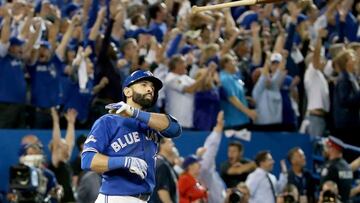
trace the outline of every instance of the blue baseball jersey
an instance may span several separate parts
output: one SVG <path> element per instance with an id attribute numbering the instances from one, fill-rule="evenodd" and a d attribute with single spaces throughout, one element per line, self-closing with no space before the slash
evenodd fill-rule
<path id="1" fill-rule="evenodd" d="M 72 81 L 67 77 L 68 78 L 63 78 L 62 82 L 63 96 L 62 104 L 65 112 L 70 108 L 74 108 L 78 112 L 77 119 L 77 120 L 82 121 L 86 121 L 88 118 L 91 102 L 93 95 L 92 96 L 93 84 L 93 80 L 89 78 L 89 80 L 86 85 L 85 89 L 80 89 L 79 85 L 77 81 Z"/>
<path id="2" fill-rule="evenodd" d="M 13 57 L 8 54 L 4 57 L 0 57 L 0 65 L 1 63 L 0 72 L 0 102 L 17 103 L 26 104 L 26 83 L 24 75 L 24 63 L 20 60 Z"/>
<path id="3" fill-rule="evenodd" d="M 127 169 L 117 169 L 106 172 L 102 174 L 102 184 L 100 189 L 100 193 L 107 195 L 125 196 L 143 193 L 150 193 L 153 191 L 155 184 L 155 156 L 157 152 L 159 139 L 160 134 L 147 126 L 145 123 L 132 118 L 126 118 L 116 115 L 107 114 L 98 119 L 94 124 L 85 143 L 83 152 L 96 152 L 107 156 L 114 157 L 130 156 L 139 158 L 144 160 L 148 165 L 146 178 L 142 179 L 137 175 L 131 172 Z"/>
<path id="4" fill-rule="evenodd" d="M 59 57 L 55 54 L 49 62 L 45 63 L 37 62 L 33 65 L 29 66 L 29 71 L 31 78 L 31 102 L 33 106 L 44 108 L 49 108 L 60 104 L 61 95 L 60 80 L 60 75 L 63 73 L 65 66 Z"/>

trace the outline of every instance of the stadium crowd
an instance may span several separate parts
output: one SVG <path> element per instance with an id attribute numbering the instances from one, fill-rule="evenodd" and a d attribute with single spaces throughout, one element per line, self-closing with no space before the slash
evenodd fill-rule
<path id="1" fill-rule="evenodd" d="M 242 202 L 288 202 L 285 197 L 293 196 L 296 202 L 322 202 L 325 191 L 331 191 L 345 203 L 360 193 L 360 185 L 352 185 L 352 170 L 356 171 L 360 164 L 355 154 L 346 158 L 350 165 L 342 158 L 343 142 L 359 146 L 360 122 L 360 2 L 352 0 L 338 0 L 288 1 L 284 3 L 251 6 L 196 13 L 191 13 L 191 5 L 221 4 L 221 0 L 53 0 L 14 0 L 9 2 L 1 1 L 0 14 L 1 29 L 0 40 L 0 128 L 53 129 L 53 137 L 50 146 L 52 157 L 48 166 L 49 187 L 46 193 L 52 194 L 59 190 L 63 191 L 62 202 L 91 202 L 101 181 L 95 172 L 81 172 L 80 167 L 80 157 L 70 168 L 69 160 L 74 144 L 75 129 L 89 129 L 94 121 L 106 113 L 105 104 L 122 101 L 122 83 L 134 70 L 149 70 L 164 83 L 156 105 L 150 111 L 165 112 L 175 117 L 185 130 L 212 131 L 205 143 L 194 155 L 181 160 L 171 140 L 165 139 L 160 142 L 158 172 L 169 175 L 157 177 L 156 193 L 150 201 L 161 202 L 228 202 L 239 192 Z M 241 158 L 243 149 L 240 143 L 230 143 L 228 151 L 229 160 L 224 163 L 218 173 L 215 169 L 215 157 L 222 133 L 225 129 L 263 131 L 283 131 L 308 133 L 314 141 L 330 134 L 334 136 L 325 145 L 329 160 L 341 160 L 342 177 L 334 178 L 324 172 L 321 179 L 322 192 L 316 191 L 311 174 L 303 170 L 305 158 L 300 148 L 293 148 L 287 156 L 292 168 L 288 170 L 282 162 L 282 172 L 278 180 L 271 172 L 274 162 L 269 151 L 261 151 L 252 162 Z M 25 136 L 22 143 L 20 156 L 42 154 L 42 143 L 34 136 Z M 63 124 L 67 126 L 66 139 L 60 137 L 60 128 Z M 83 137 L 78 142 L 78 148 L 85 141 Z M 15 198 L 9 193 L 8 199 Z"/>

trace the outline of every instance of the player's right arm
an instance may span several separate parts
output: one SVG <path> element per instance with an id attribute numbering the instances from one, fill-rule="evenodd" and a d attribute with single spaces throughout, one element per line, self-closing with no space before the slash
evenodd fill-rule
<path id="1" fill-rule="evenodd" d="M 109 161 L 109 157 L 102 154 L 105 150 L 107 146 L 110 146 L 109 139 L 111 132 L 111 119 L 106 117 L 102 117 L 96 121 L 93 126 L 84 144 L 84 148 L 80 158 L 82 158 L 81 162 L 81 166 L 83 170 L 92 170 L 96 172 L 101 173 L 109 171 L 108 163 Z"/>
<path id="2" fill-rule="evenodd" d="M 104 154 L 88 151 L 86 151 L 82 153 L 81 167 L 83 170 L 90 170 L 94 171 L 98 173 L 102 173 L 113 170 L 118 169 L 128 169 L 130 172 L 135 174 L 139 176 L 144 180 L 147 175 L 147 163 L 143 160 L 139 158 L 134 157 L 124 156 L 117 157 L 102 155 Z"/>
<path id="3" fill-rule="evenodd" d="M 90 170 L 94 171 L 98 173 L 105 173 L 103 172 L 109 171 L 108 162 L 109 164 L 109 157 L 105 155 L 99 153 L 91 152 L 84 152 L 82 155 L 82 160 L 81 165 L 83 170 Z"/>

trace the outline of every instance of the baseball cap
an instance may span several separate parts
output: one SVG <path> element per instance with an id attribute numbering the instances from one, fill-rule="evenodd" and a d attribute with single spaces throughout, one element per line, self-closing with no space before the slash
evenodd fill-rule
<path id="1" fill-rule="evenodd" d="M 40 41 L 40 46 L 45 47 L 43 48 L 51 49 L 51 45 L 48 41 L 42 40 L 44 41 Z"/>
<path id="2" fill-rule="evenodd" d="M 51 1 L 49 0 L 42 0 L 41 3 L 42 4 L 51 4 Z"/>
<path id="3" fill-rule="evenodd" d="M 259 14 L 253 11 L 247 11 L 249 12 L 245 12 L 239 17 L 238 21 L 240 21 L 240 26 L 245 28 L 246 30 L 250 29 L 251 25 L 253 22 L 257 22 L 259 18 Z"/>
<path id="4" fill-rule="evenodd" d="M 303 14 L 299 14 L 301 15 L 298 15 L 297 20 L 297 24 L 303 23 L 302 22 L 307 20 L 309 18 L 305 15 Z"/>
<path id="5" fill-rule="evenodd" d="M 74 11 L 75 12 L 80 8 L 79 5 L 78 5 L 75 3 L 68 3 L 70 4 L 66 5 L 63 11 L 64 16 L 67 17 L 71 18 L 73 16 L 71 15 Z"/>
<path id="6" fill-rule="evenodd" d="M 180 53 L 183 55 L 185 55 L 195 49 L 196 49 L 196 46 L 186 45 L 180 49 Z"/>
<path id="7" fill-rule="evenodd" d="M 24 40 L 20 39 L 16 37 L 11 37 L 9 41 L 11 46 L 20 46 L 24 44 L 25 43 Z"/>
<path id="8" fill-rule="evenodd" d="M 32 147 L 37 148 L 37 149 L 42 151 L 43 149 L 43 148 L 42 144 L 38 143 L 31 143 L 27 144 L 21 144 L 19 149 L 18 152 L 18 156 L 22 156 L 26 155 L 27 148 L 28 149 Z"/>
<path id="9" fill-rule="evenodd" d="M 195 163 L 198 163 L 201 159 L 195 155 L 193 154 L 188 156 L 184 159 L 183 165 L 182 163 L 182 168 L 185 170 L 191 165 Z"/>
<path id="10" fill-rule="evenodd" d="M 279 53 L 273 53 L 270 58 L 270 61 L 273 62 L 278 62 L 278 63 L 282 61 L 282 55 Z"/>
<path id="11" fill-rule="evenodd" d="M 70 42 L 67 46 L 67 50 L 70 51 L 75 51 L 76 52 L 78 47 L 77 44 L 71 43 Z"/>
<path id="12" fill-rule="evenodd" d="M 339 151 L 341 151 L 346 148 L 345 143 L 339 139 L 335 137 L 331 136 L 330 135 L 326 141 L 326 145 L 334 148 L 338 150 Z"/>

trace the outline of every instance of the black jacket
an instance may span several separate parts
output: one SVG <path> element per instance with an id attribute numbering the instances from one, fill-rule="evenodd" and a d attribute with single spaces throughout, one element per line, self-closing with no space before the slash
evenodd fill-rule
<path id="1" fill-rule="evenodd" d="M 360 126 L 360 90 L 355 86 L 356 81 L 352 80 L 350 74 L 346 72 L 341 72 L 337 82 L 335 86 L 333 101 L 333 106 L 334 110 L 333 115 L 334 120 L 335 128 L 354 128 Z"/>

